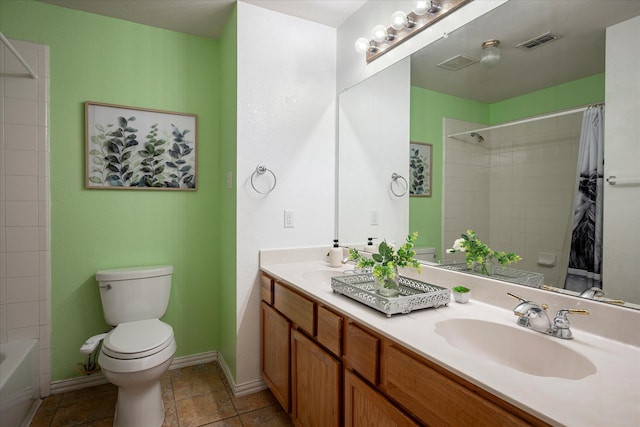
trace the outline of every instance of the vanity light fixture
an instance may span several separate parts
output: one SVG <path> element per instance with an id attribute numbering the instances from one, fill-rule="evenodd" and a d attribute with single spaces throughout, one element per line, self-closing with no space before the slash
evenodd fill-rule
<path id="1" fill-rule="evenodd" d="M 459 8 L 473 0 L 419 0 L 414 2 L 413 10 L 408 15 L 402 11 L 395 11 L 391 17 L 391 24 L 388 28 L 383 25 L 376 25 L 371 32 L 373 32 L 371 41 L 363 37 L 358 39 L 355 44 L 356 51 L 361 54 L 366 54 L 366 61 L 370 62 L 416 34 L 420 32 L 436 22 Z"/>
<path id="2" fill-rule="evenodd" d="M 498 47 L 500 42 L 494 39 L 490 39 L 482 43 L 482 48 L 483 50 L 480 62 L 483 67 L 488 68 L 492 68 L 500 61 L 501 57 L 501 53 Z"/>

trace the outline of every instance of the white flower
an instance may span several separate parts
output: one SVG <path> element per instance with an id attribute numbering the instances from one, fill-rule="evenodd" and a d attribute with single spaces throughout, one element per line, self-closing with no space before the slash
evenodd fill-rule
<path id="1" fill-rule="evenodd" d="M 465 252 L 465 248 L 463 246 L 464 239 L 463 238 L 459 238 L 455 240 L 453 246 L 453 251 L 456 251 Z"/>
<path id="2" fill-rule="evenodd" d="M 446 253 L 454 253 L 457 252 L 453 249 L 448 249 L 447 248 Z"/>

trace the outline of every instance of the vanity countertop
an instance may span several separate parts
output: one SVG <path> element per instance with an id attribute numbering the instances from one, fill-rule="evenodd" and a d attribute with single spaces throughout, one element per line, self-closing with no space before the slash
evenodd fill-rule
<path id="1" fill-rule="evenodd" d="M 631 323 L 623 328 L 637 339 L 640 313 L 589 301 L 578 301 L 556 294 L 424 265 L 421 275 L 411 270 L 403 270 L 401 274 L 440 286 L 449 288 L 457 284 L 463 284 L 472 289 L 471 301 L 465 305 L 452 302 L 447 306 L 394 315 L 390 319 L 384 314 L 342 295 L 333 293 L 329 279 L 309 272 L 345 270 L 331 268 L 324 260 L 325 248 L 298 249 L 261 251 L 260 267 L 263 272 L 357 321 L 499 397 L 553 425 L 580 426 L 640 426 L 640 348 L 636 342 L 622 342 L 605 333 L 610 322 L 619 329 L 620 322 Z M 531 300 L 549 304 L 549 314 L 560 308 L 589 308 L 591 316 L 571 316 L 574 340 L 561 340 L 526 329 L 522 332 L 539 335 L 554 341 L 586 356 L 596 367 L 596 372 L 581 379 L 569 379 L 531 375 L 506 366 L 491 362 L 452 346 L 435 331 L 438 322 L 456 318 L 484 320 L 518 328 L 512 309 L 518 302 L 505 294 L 510 291 Z M 515 357 L 520 352 L 537 352 L 536 347 L 530 348 L 513 348 Z M 554 354 L 538 354 L 550 364 L 554 363 Z M 621 315 L 623 320 L 610 318 Z M 606 316 L 610 321 L 603 321 L 602 316 Z"/>

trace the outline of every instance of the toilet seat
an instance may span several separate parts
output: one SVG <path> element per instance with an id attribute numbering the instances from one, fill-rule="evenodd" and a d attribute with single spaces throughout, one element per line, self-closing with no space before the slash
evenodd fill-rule
<path id="1" fill-rule="evenodd" d="M 125 360 L 138 359 L 151 356 L 162 351 L 168 347 L 174 342 L 173 330 L 171 326 L 157 319 L 146 320 L 122 323 L 106 336 L 103 342 L 102 352 L 106 355 L 116 359 Z"/>

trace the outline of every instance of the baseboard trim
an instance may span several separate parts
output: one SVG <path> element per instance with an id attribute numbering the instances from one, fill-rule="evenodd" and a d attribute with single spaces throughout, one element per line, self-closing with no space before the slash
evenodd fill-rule
<path id="1" fill-rule="evenodd" d="M 58 394 L 82 389 L 108 383 L 108 381 L 101 372 L 86 376 L 56 381 L 51 383 L 51 394 Z M 218 360 L 219 355 L 217 351 L 213 351 L 192 355 L 174 358 L 170 366 L 170 370 L 206 363 Z"/>
<path id="2" fill-rule="evenodd" d="M 266 389 L 267 387 L 266 383 L 261 379 L 256 380 L 247 382 L 241 384 L 237 384 L 234 379 L 228 366 L 224 360 L 222 354 L 218 354 L 218 361 L 223 371 L 228 382 L 232 392 L 233 392 L 234 396 L 238 397 L 254 393 Z"/>

